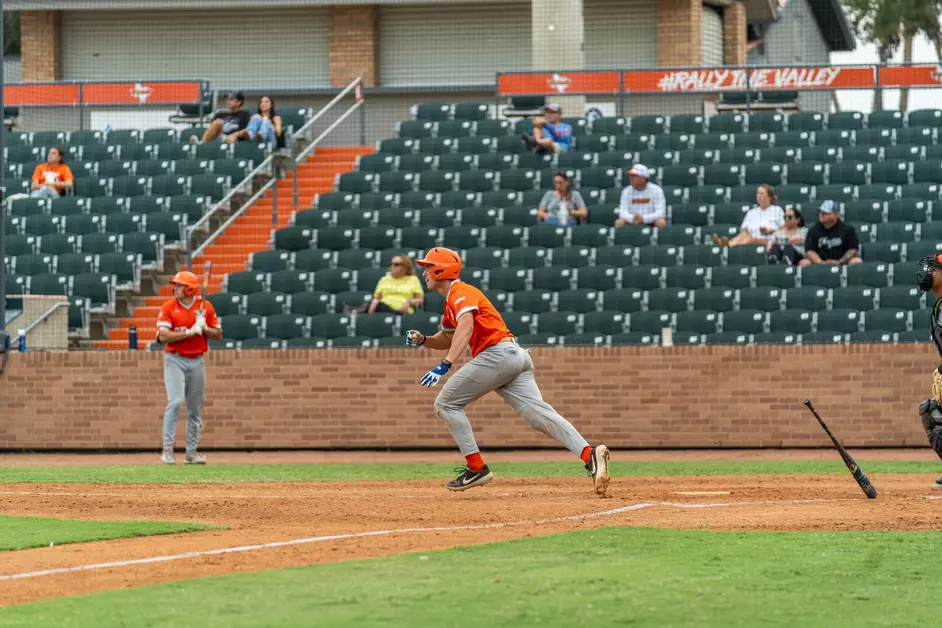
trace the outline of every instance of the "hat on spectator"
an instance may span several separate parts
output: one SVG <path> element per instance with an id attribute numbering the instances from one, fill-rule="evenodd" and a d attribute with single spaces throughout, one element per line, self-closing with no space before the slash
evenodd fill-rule
<path id="1" fill-rule="evenodd" d="M 836 203 L 831 200 L 824 200 L 821 205 L 819 209 L 820 213 L 824 213 L 828 214 L 837 212 L 838 208 Z"/>
<path id="2" fill-rule="evenodd" d="M 231 99 L 237 100 L 244 103 L 244 94 L 240 91 L 236 91 L 228 93 L 228 99 L 233 100 Z"/>
<path id="3" fill-rule="evenodd" d="M 650 177 L 649 169 L 645 165 L 639 164 L 635 164 L 628 172 L 629 175 L 634 175 L 647 179 L 651 178 Z"/>
<path id="4" fill-rule="evenodd" d="M 561 108 L 559 104 L 553 103 L 549 103 L 544 106 L 544 111 L 547 112 L 561 113 Z"/>

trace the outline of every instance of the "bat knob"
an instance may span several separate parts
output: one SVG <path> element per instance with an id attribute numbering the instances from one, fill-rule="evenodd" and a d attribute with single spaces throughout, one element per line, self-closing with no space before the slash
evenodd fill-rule
<path id="1" fill-rule="evenodd" d="M 807 398 L 802 401 L 803 405 L 808 406 L 812 405 L 811 404 L 811 400 Z"/>

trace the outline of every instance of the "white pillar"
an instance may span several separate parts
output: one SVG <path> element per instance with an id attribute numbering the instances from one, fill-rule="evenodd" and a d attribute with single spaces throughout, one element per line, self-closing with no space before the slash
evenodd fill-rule
<path id="1" fill-rule="evenodd" d="M 532 52 L 532 70 L 579 70 L 585 68 L 583 0 L 531 0 Z M 586 98 L 582 96 L 566 96 L 562 95 L 548 96 L 548 102 L 556 102 L 563 108 L 563 116 L 584 116 Z"/>

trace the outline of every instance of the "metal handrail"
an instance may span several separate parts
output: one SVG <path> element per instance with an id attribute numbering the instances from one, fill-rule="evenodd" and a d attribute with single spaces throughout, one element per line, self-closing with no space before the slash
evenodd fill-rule
<path id="1" fill-rule="evenodd" d="M 235 219 L 243 214 L 251 204 L 257 201 L 261 194 L 271 188 L 278 175 L 277 167 L 274 163 L 278 155 L 273 153 L 234 187 L 193 225 L 187 227 L 186 241 L 187 247 L 187 267 L 192 268 L 192 259 L 197 256 L 222 233 Z M 192 247 L 192 239 L 194 232 L 205 224 L 241 190 L 247 182 L 251 183 L 256 175 L 267 169 L 268 166 L 273 166 L 273 176 L 263 187 L 235 212 L 194 251 Z M 302 136 L 312 128 L 313 124 L 338 102 L 361 84 L 362 80 L 359 76 L 353 81 L 295 132 L 294 137 Z M 360 98 L 355 106 L 333 123 L 304 150 L 293 158 L 295 166 L 310 153 L 313 148 L 320 141 L 362 103 Z"/>
<path id="2" fill-rule="evenodd" d="M 63 307 L 69 307 L 69 301 L 60 301 L 55 303 L 34 321 L 30 325 L 25 328 L 24 333 L 29 333 L 29 332 L 59 309 Z"/>

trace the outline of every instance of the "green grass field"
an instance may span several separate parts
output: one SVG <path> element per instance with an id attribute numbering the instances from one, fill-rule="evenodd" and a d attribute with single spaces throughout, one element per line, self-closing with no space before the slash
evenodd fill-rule
<path id="1" fill-rule="evenodd" d="M 116 483 L 153 484 L 215 482 L 292 482 L 390 480 L 434 480 L 453 477 L 456 464 L 320 464 L 179 466 L 167 467 L 154 464 L 143 466 L 91 466 L 13 467 L 3 469 L 2 483 Z M 847 473 L 846 468 L 835 453 L 835 461 L 762 462 L 690 461 L 638 462 L 614 461 L 611 466 L 612 475 L 619 476 L 738 475 L 745 474 Z M 509 478 L 548 477 L 577 477 L 585 474 L 580 461 L 543 463 L 494 463 L 489 465 L 498 476 Z M 942 469 L 938 463 L 905 461 L 868 461 L 860 458 L 859 463 L 869 473 L 938 474 Z"/>
<path id="2" fill-rule="evenodd" d="M 225 628 L 315 626 L 344 627 L 463 627 L 532 626 L 549 627 L 604 626 L 803 627 L 932 626 L 937 612 L 931 603 L 942 568 L 934 559 L 939 541 L 936 532 L 717 532 L 611 527 L 438 551 L 381 558 L 204 578 L 0 608 L 0 627 L 220 626 Z M 452 476 L 453 464 L 328 464 L 320 465 L 224 465 L 168 468 L 163 466 L 6 468 L 3 482 L 168 484 L 172 483 L 277 482 L 444 479 Z M 206 529 L 200 525 L 144 522 L 113 524 L 10 517 L 0 519 L 0 550 L 140 535 Z M 840 460 L 824 462 L 614 462 L 612 472 L 616 476 L 783 474 L 848 474 Z M 579 463 L 496 463 L 491 466 L 500 477 L 578 477 L 584 474 Z M 869 474 L 926 474 L 927 481 L 940 473 L 939 463 L 860 461 Z"/>
<path id="3" fill-rule="evenodd" d="M 213 526 L 193 523 L 138 521 L 110 522 L 34 517 L 0 516 L 0 551 L 16 550 L 48 546 L 51 542 L 58 545 L 125 538 L 179 533 L 213 529 L 217 529 Z"/>
<path id="4" fill-rule="evenodd" d="M 62 628 L 191 625 L 210 627 L 371 626 L 414 628 L 418 626 L 531 626 L 572 628 L 576 626 L 716 626 L 722 628 L 764 626 L 932 626 L 938 611 L 931 603 L 942 568 L 932 557 L 938 545 L 937 533 L 718 533 L 629 528 L 605 528 L 424 554 L 426 561 L 417 554 L 195 580 L 37 603 L 0 610 L 0 624 L 6 628 L 54 625 Z"/>

